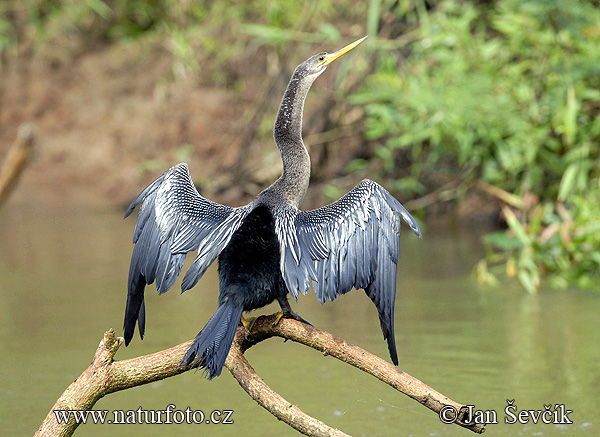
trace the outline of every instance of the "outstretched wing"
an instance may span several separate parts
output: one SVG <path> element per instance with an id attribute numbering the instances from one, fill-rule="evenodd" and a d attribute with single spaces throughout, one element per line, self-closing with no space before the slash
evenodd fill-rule
<path id="1" fill-rule="evenodd" d="M 182 291 L 192 288 L 198 281 L 227 244 L 249 211 L 249 205 L 238 208 L 229 207 L 211 201 L 201 196 L 197 191 L 190 176 L 187 164 L 183 163 L 173 167 L 146 188 L 132 203 L 124 216 L 129 216 L 136 206 L 141 203 L 139 214 L 133 236 L 134 248 L 130 266 L 128 284 L 128 295 L 124 325 L 126 345 L 131 341 L 137 320 L 141 338 L 143 338 L 145 327 L 144 288 L 156 280 L 157 291 L 161 294 L 169 290 L 180 274 L 187 253 L 196 250 L 198 254 L 184 277 L 182 284 Z"/>
<path id="2" fill-rule="evenodd" d="M 394 335 L 394 308 L 401 222 L 400 217 L 408 224 L 415 234 L 421 238 L 421 232 L 416 222 L 404 207 L 379 184 L 366 179 L 337 201 L 319 209 L 308 211 L 299 211 L 291 208 L 282 213 L 276 223 L 276 230 L 281 246 L 281 270 L 289 290 L 296 298 L 299 292 L 305 294 L 309 286 L 309 276 L 313 281 L 314 289 L 321 304 L 355 288 L 363 288 L 378 309 L 380 322 L 394 364 L 398 363 Z"/>

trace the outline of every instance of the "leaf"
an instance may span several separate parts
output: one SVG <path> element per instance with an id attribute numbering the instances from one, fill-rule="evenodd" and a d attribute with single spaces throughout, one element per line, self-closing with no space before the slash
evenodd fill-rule
<path id="1" fill-rule="evenodd" d="M 341 40 L 341 36 L 339 31 L 333 24 L 329 23 L 323 23 L 320 27 L 319 29 L 322 34 L 328 39 L 333 42 L 338 42 Z"/>
<path id="2" fill-rule="evenodd" d="M 510 228 L 515 234 L 518 239 L 525 245 L 529 246 L 531 244 L 531 240 L 522 224 L 521 224 L 512 210 L 507 205 L 502 206 L 502 210 L 506 218 L 508 224 Z"/>
<path id="3" fill-rule="evenodd" d="M 561 201 L 565 201 L 567 197 L 573 190 L 576 181 L 576 177 L 580 166 L 578 162 L 574 162 L 569 165 L 562 176 L 559 188 L 557 200 Z"/>
<path id="4" fill-rule="evenodd" d="M 100 0 L 86 0 L 85 2 L 87 6 L 97 14 L 104 19 L 108 19 L 112 12 L 111 8 L 104 2 Z"/>
<path id="5" fill-rule="evenodd" d="M 494 248 L 505 251 L 510 251 L 518 249 L 524 246 L 519 239 L 514 236 L 512 236 L 503 231 L 499 231 L 497 232 L 493 232 L 484 236 L 484 242 L 493 246 Z"/>
<path id="6" fill-rule="evenodd" d="M 380 12 L 381 0 L 370 0 L 369 5 L 367 17 L 367 33 L 371 35 L 377 35 L 379 28 Z"/>
<path id="7" fill-rule="evenodd" d="M 476 265 L 474 272 L 479 283 L 485 284 L 493 286 L 498 286 L 500 283 L 494 274 L 489 271 L 488 266 L 486 260 L 482 259 Z"/>
<path id="8" fill-rule="evenodd" d="M 524 287 L 530 294 L 534 294 L 537 292 L 537 288 L 534 284 L 534 280 L 530 272 L 529 272 L 525 270 L 520 270 L 517 276 L 519 280 Z"/>
<path id="9" fill-rule="evenodd" d="M 572 83 L 567 87 L 567 96 L 566 107 L 563 113 L 563 130 L 565 142 L 568 145 L 573 145 L 575 137 L 577 133 L 577 121 L 578 103 L 575 94 L 575 90 Z"/>

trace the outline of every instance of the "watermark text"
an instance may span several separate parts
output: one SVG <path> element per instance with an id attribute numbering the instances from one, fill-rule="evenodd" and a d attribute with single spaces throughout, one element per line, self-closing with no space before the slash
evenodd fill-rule
<path id="1" fill-rule="evenodd" d="M 568 417 L 573 411 L 566 408 L 565 404 L 555 404 L 543 405 L 543 408 L 537 409 L 519 409 L 514 400 L 507 400 L 507 405 L 504 409 L 503 423 L 508 424 L 536 424 L 540 423 L 545 424 L 571 424 L 574 422 Z M 474 405 L 466 405 L 466 412 L 464 409 L 460 421 L 466 424 L 476 423 L 477 424 L 499 424 L 499 415 L 497 411 L 493 410 L 477 410 Z M 441 409 L 439 413 L 440 420 L 444 423 L 453 423 L 459 421 L 459 411 L 453 405 L 444 405 Z"/>
<path id="2" fill-rule="evenodd" d="M 113 410 L 111 415 L 109 410 L 54 410 L 53 412 L 58 423 L 60 424 L 67 423 L 72 420 L 79 424 L 91 423 L 96 424 L 196 424 L 233 424 L 233 410 L 214 410 L 206 413 L 202 410 L 194 410 L 188 406 L 185 410 L 177 409 L 174 404 L 170 404 L 163 410 L 145 410 L 141 406 L 134 410 Z"/>

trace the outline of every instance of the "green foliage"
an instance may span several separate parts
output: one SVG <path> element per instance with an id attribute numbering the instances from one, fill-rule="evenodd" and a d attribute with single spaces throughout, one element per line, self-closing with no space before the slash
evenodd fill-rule
<path id="1" fill-rule="evenodd" d="M 337 9 L 348 10 L 351 1 L 340 2 L 334 7 L 333 2 L 316 2 L 309 5 L 289 0 L 255 0 L 247 2 L 230 2 L 225 0 L 207 1 L 143 0 L 29 0 L 22 3 L 9 0 L 0 9 L 1 13 L 26 9 L 26 17 L 39 40 L 50 40 L 65 34 L 89 34 L 108 41 L 121 41 L 177 28 L 183 31 L 194 31 L 193 26 L 206 26 L 206 35 L 216 28 L 237 32 L 245 26 L 245 30 L 263 39 L 262 43 L 283 42 L 301 37 L 303 41 L 322 41 L 322 36 L 326 35 L 328 39 L 340 40 L 339 30 L 328 21 L 336 16 Z M 315 16 L 323 17 L 318 22 L 319 29 L 304 27 L 309 19 Z M 6 21 L 3 16 L 0 22 L 3 27 Z M 358 6 L 356 14 L 362 10 Z"/>
<path id="2" fill-rule="evenodd" d="M 529 290 L 535 290 L 545 275 L 554 286 L 580 285 L 598 287 L 598 262 L 600 247 L 592 231 L 599 217 L 600 133 L 600 9 L 589 1 L 498 0 L 489 6 L 467 1 L 441 2 L 428 13 L 422 8 L 401 10 L 399 15 L 414 28 L 399 50 L 379 50 L 377 57 L 377 70 L 363 90 L 354 97 L 354 102 L 364 105 L 366 113 L 366 137 L 377 142 L 376 156 L 382 163 L 383 175 L 391 180 L 391 185 L 413 196 L 430 192 L 439 187 L 439 181 L 459 180 L 465 188 L 480 180 L 518 196 L 536 195 L 541 201 L 540 207 L 505 214 L 510 231 L 491 235 L 485 241 L 500 254 L 490 250 L 489 259 L 478 266 L 479 277 L 493 282 L 493 274 L 487 263 L 499 262 Z M 558 204 L 573 221 L 566 225 L 565 215 L 557 214 Z M 398 159 L 408 160 L 410 166 L 397 167 Z"/>
<path id="3" fill-rule="evenodd" d="M 521 193 L 533 191 L 556 197 L 558 193 L 558 182 L 569 165 L 573 165 L 573 181 L 562 186 L 563 198 L 573 189 L 575 180 L 580 189 L 592 171 L 598 172 L 596 163 L 600 148 L 590 146 L 598 142 L 600 131 L 600 121 L 595 118 L 598 105 L 600 78 L 600 51 L 594 49 L 600 42 L 600 13 L 587 2 L 504 1 L 497 1 L 495 10 L 485 11 L 470 3 L 444 2 L 419 25 L 415 39 L 408 47 L 411 56 L 401 61 L 398 52 L 379 52 L 377 73 L 370 77 L 367 87 L 353 101 L 366 105 L 366 137 L 381 143 L 377 154 L 384 159 L 389 175 L 395 177 L 393 157 L 400 153 L 408 154 L 412 163 L 411 176 L 421 181 L 426 174 L 442 171 L 458 177 L 476 177 L 512 192 Z M 551 24 L 559 19 L 567 23 L 562 28 Z M 433 187 L 422 186 L 422 191 Z"/>
<path id="4" fill-rule="evenodd" d="M 83 51 L 100 43 L 118 43 L 141 40 L 162 44 L 172 53 L 175 79 L 198 73 L 218 84 L 232 79 L 222 74 L 232 60 L 264 44 L 269 62 L 279 70 L 291 41 L 308 42 L 339 41 L 351 25 L 363 22 L 370 37 L 364 45 L 374 53 L 365 87 L 350 99 L 365 109 L 365 138 L 375 144 L 374 156 L 355 161 L 350 168 L 371 172 L 378 170 L 388 186 L 410 198 L 438 191 L 447 197 L 481 186 L 514 209 L 503 208 L 509 230 L 488 235 L 485 240 L 490 255 L 477 266 L 478 277 L 487 282 L 497 282 L 496 274 L 502 271 L 518 279 L 529 291 L 535 291 L 544 277 L 552 286 L 598 287 L 600 256 L 598 226 L 600 211 L 600 8 L 588 0 L 498 0 L 486 2 L 471 0 L 421 1 L 393 0 L 301 2 L 272 0 L 252 0 L 247 2 L 151 0 L 31 0 L 4 2 L 0 9 L 0 53 L 15 47 L 24 35 L 35 43 L 58 47 L 76 40 Z M 354 62 L 352 75 L 367 74 L 367 63 Z M 350 66 L 341 64 L 338 78 L 348 75 Z M 537 206 L 525 200 L 539 199 Z M 156 165 L 149 160 L 144 167 Z"/>
<path id="5" fill-rule="evenodd" d="M 138 1 L 115 0 L 111 2 L 100 0 L 35 0 L 26 2 L 28 17 L 38 40 L 52 40 L 58 36 L 66 34 L 83 35 L 109 40 L 116 40 L 122 38 L 133 38 L 153 28 L 166 11 L 165 2 L 160 0 Z"/>
<path id="6" fill-rule="evenodd" d="M 495 283 L 495 275 L 502 270 L 510 277 L 516 277 L 529 292 L 536 292 L 544 275 L 547 282 L 551 287 L 562 288 L 573 286 L 584 288 L 597 288 L 600 280 L 600 206 L 600 190 L 583 195 L 576 194 L 570 199 L 571 209 L 562 203 L 543 202 L 526 211 L 520 211 L 523 216 L 520 221 L 513 211 L 505 206 L 504 211 L 510 231 L 492 233 L 483 238 L 488 250 L 488 258 L 479 263 L 476 270 L 478 278 L 484 282 Z"/>
<path id="7" fill-rule="evenodd" d="M 0 7 L 0 53 L 18 45 L 16 27 L 22 30 L 21 34 L 31 38 L 38 45 L 75 48 L 75 52 L 84 52 L 93 48 L 99 43 L 121 43 L 144 39 L 153 44 L 163 44 L 173 54 L 173 72 L 177 79 L 203 71 L 204 76 L 217 83 L 224 80 L 222 72 L 230 60 L 240 56 L 251 47 L 267 44 L 270 51 L 285 53 L 290 41 L 312 42 L 337 41 L 341 39 L 340 31 L 332 23 L 342 10 L 348 16 L 360 17 L 367 9 L 348 0 L 306 3 L 287 0 L 255 0 L 244 2 L 233 2 L 225 0 L 202 1 L 150 0 L 27 0 L 23 2 L 7 0 Z M 5 17 L 9 15 L 16 17 L 12 22 Z"/>

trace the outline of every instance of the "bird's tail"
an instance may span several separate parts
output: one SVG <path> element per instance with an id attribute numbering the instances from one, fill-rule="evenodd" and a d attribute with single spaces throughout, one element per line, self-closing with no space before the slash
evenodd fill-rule
<path id="1" fill-rule="evenodd" d="M 136 322 L 137 322 L 141 338 L 143 339 L 145 331 L 145 315 L 144 292 L 146 282 L 144 278 L 141 274 L 135 275 L 130 274 L 130 278 L 126 308 L 124 322 L 124 335 L 126 346 L 130 343 L 134 334 Z"/>
<path id="2" fill-rule="evenodd" d="M 205 369 L 204 374 L 209 380 L 220 375 L 231 346 L 237 328 L 239 324 L 243 309 L 242 307 L 235 306 L 229 303 L 223 303 L 217 310 L 193 342 L 182 361 L 180 366 L 187 366 L 193 363 L 193 367 L 200 367 Z"/>

